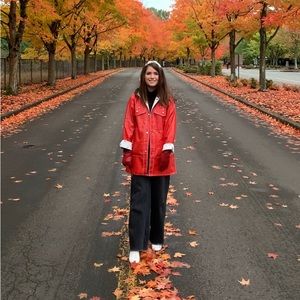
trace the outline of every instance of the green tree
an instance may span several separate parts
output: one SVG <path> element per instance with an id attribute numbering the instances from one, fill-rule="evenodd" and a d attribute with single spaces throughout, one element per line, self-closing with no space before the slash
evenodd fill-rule
<path id="1" fill-rule="evenodd" d="M 168 20 L 170 15 L 170 12 L 160 9 L 157 9 L 153 7 L 149 8 L 149 9 L 151 12 L 162 20 Z"/>

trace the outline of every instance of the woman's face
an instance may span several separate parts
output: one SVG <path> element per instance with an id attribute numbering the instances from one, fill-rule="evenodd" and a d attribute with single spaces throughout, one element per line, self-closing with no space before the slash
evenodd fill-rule
<path id="1" fill-rule="evenodd" d="M 155 88 L 157 86 L 159 78 L 159 74 L 153 67 L 149 66 L 148 66 L 145 73 L 145 81 L 147 86 L 150 90 Z"/>

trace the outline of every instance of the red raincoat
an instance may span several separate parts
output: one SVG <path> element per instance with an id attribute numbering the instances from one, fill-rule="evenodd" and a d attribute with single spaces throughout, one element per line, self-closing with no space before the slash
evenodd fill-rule
<path id="1" fill-rule="evenodd" d="M 132 159 L 131 170 L 127 166 L 126 171 L 134 175 L 155 176 L 160 176 L 171 175 L 176 173 L 175 159 L 174 154 L 174 145 L 176 129 L 176 110 L 174 100 L 171 98 L 168 106 L 164 106 L 158 103 L 159 99 L 157 96 L 150 111 L 148 106 L 145 105 L 138 95 L 132 94 L 127 104 L 123 128 L 123 139 L 120 144 L 121 148 L 132 150 Z M 172 150 L 169 163 L 166 169 L 162 171 L 160 169 L 160 158 L 163 150 Z"/>

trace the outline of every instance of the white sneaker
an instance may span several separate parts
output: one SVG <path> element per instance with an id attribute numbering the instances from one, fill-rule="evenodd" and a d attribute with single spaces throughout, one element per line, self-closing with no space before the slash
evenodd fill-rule
<path id="1" fill-rule="evenodd" d="M 132 263 L 134 262 L 139 263 L 140 261 L 140 255 L 139 251 L 130 251 L 129 256 L 129 262 Z"/>
<path id="2" fill-rule="evenodd" d="M 152 244 L 152 249 L 155 251 L 160 251 L 162 249 L 162 245 L 160 244 Z"/>

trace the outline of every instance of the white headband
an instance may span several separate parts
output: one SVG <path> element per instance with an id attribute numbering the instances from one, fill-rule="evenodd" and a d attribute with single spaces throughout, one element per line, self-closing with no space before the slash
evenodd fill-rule
<path id="1" fill-rule="evenodd" d="M 155 60 L 151 60 L 149 61 L 144 65 L 146 66 L 152 63 L 156 64 L 159 68 L 162 68 L 160 64 L 156 61 Z"/>

